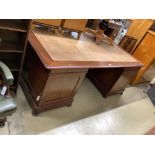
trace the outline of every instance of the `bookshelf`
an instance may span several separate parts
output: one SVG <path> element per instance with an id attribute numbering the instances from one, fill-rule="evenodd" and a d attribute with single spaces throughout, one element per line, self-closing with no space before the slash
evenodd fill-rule
<path id="1" fill-rule="evenodd" d="M 28 35 L 31 24 L 31 20 L 27 19 L 0 19 L 0 61 L 4 62 L 11 70 L 12 74 L 13 72 L 14 80 L 14 84 L 10 87 L 15 93 L 17 90 L 18 86 L 22 68 L 24 58 L 25 54 L 25 50 L 27 43 Z"/>

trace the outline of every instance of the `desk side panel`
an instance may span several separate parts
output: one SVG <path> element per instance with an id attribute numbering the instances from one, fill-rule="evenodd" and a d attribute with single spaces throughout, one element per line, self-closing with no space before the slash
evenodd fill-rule
<path id="1" fill-rule="evenodd" d="M 34 50 L 30 44 L 28 43 L 25 59 L 24 63 L 23 72 L 23 76 L 26 82 L 33 97 L 36 102 L 39 99 L 43 92 L 46 82 L 48 78 L 48 70 L 44 67 Z"/>

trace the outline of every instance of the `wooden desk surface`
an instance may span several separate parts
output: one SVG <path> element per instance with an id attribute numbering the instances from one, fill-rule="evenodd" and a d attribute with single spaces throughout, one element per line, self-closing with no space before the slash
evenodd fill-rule
<path id="1" fill-rule="evenodd" d="M 116 45 L 112 46 L 106 44 L 102 45 L 96 45 L 96 44 L 93 40 L 92 36 L 87 36 L 83 34 L 80 40 L 77 40 L 63 37 L 59 36 L 50 35 L 46 33 L 35 31 L 34 31 L 29 34 L 29 41 L 37 53 L 45 67 L 48 69 L 55 68 L 106 68 L 111 67 L 109 68 L 116 67 L 129 67 L 142 66 L 142 64 L 137 60 L 127 53 L 121 49 Z"/>
<path id="2" fill-rule="evenodd" d="M 155 32 L 150 30 L 147 32 L 155 36 Z"/>

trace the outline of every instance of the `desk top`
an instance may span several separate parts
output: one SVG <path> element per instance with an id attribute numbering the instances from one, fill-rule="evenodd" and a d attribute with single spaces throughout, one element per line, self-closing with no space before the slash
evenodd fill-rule
<path id="1" fill-rule="evenodd" d="M 155 32 L 150 30 L 147 32 L 155 36 Z"/>
<path id="2" fill-rule="evenodd" d="M 84 34 L 81 36 L 80 40 L 77 40 L 49 34 L 42 32 L 34 31 L 29 33 L 29 41 L 34 49 L 40 58 L 42 62 L 47 69 L 56 68 L 106 68 L 111 67 L 109 68 L 116 67 L 135 67 L 142 66 L 142 64 L 137 60 L 127 53 L 121 49 L 116 45 L 112 46 L 105 43 L 106 44 L 100 45 L 96 45 L 96 43 L 92 40 L 94 39 L 92 36 Z"/>

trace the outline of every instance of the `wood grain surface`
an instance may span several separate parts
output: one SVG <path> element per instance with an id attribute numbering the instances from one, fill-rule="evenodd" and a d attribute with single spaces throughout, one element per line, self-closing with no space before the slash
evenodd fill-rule
<path id="1" fill-rule="evenodd" d="M 79 66 L 79 68 L 88 68 L 86 67 L 93 68 L 113 67 L 130 66 L 132 67 L 137 66 L 141 66 L 142 64 L 130 55 L 118 47 L 117 45 L 111 46 L 105 43 L 106 44 L 100 45 L 96 45 L 96 43 L 92 40 L 94 39 L 92 36 L 84 34 L 81 36 L 80 40 L 76 40 L 68 38 L 46 34 L 45 33 L 33 31 L 34 32 L 31 32 L 29 36 L 29 40 L 34 49 L 36 50 L 38 55 L 42 61 L 46 68 L 50 69 L 51 68 L 59 68 L 59 67 L 64 68 L 68 67 L 69 68 L 73 68 Z"/>
<path id="2" fill-rule="evenodd" d="M 135 37 L 133 38 L 137 39 L 137 41 L 133 48 L 131 53 L 134 52 L 134 51 L 140 42 L 143 38 L 145 34 L 146 34 L 150 27 L 153 23 L 153 20 L 151 19 L 137 19 L 133 20 L 131 25 L 128 30 L 126 34 L 128 36 Z"/>
<path id="3" fill-rule="evenodd" d="M 155 56 L 155 32 L 152 31 L 148 31 L 146 35 L 140 44 L 135 51 L 133 55 L 133 56 L 144 64 L 144 65 L 138 72 L 135 78 L 132 82 L 132 84 L 135 84 L 140 82 L 140 80 L 144 73 L 154 60 Z"/>
<path id="4" fill-rule="evenodd" d="M 88 19 L 65 19 L 62 21 L 62 25 L 63 29 L 66 28 L 64 29 L 69 29 L 79 31 L 84 31 L 84 29 L 87 23 Z"/>
<path id="5" fill-rule="evenodd" d="M 33 19 L 33 22 L 39 23 L 51 26 L 60 26 L 62 20 L 60 19 Z"/>

